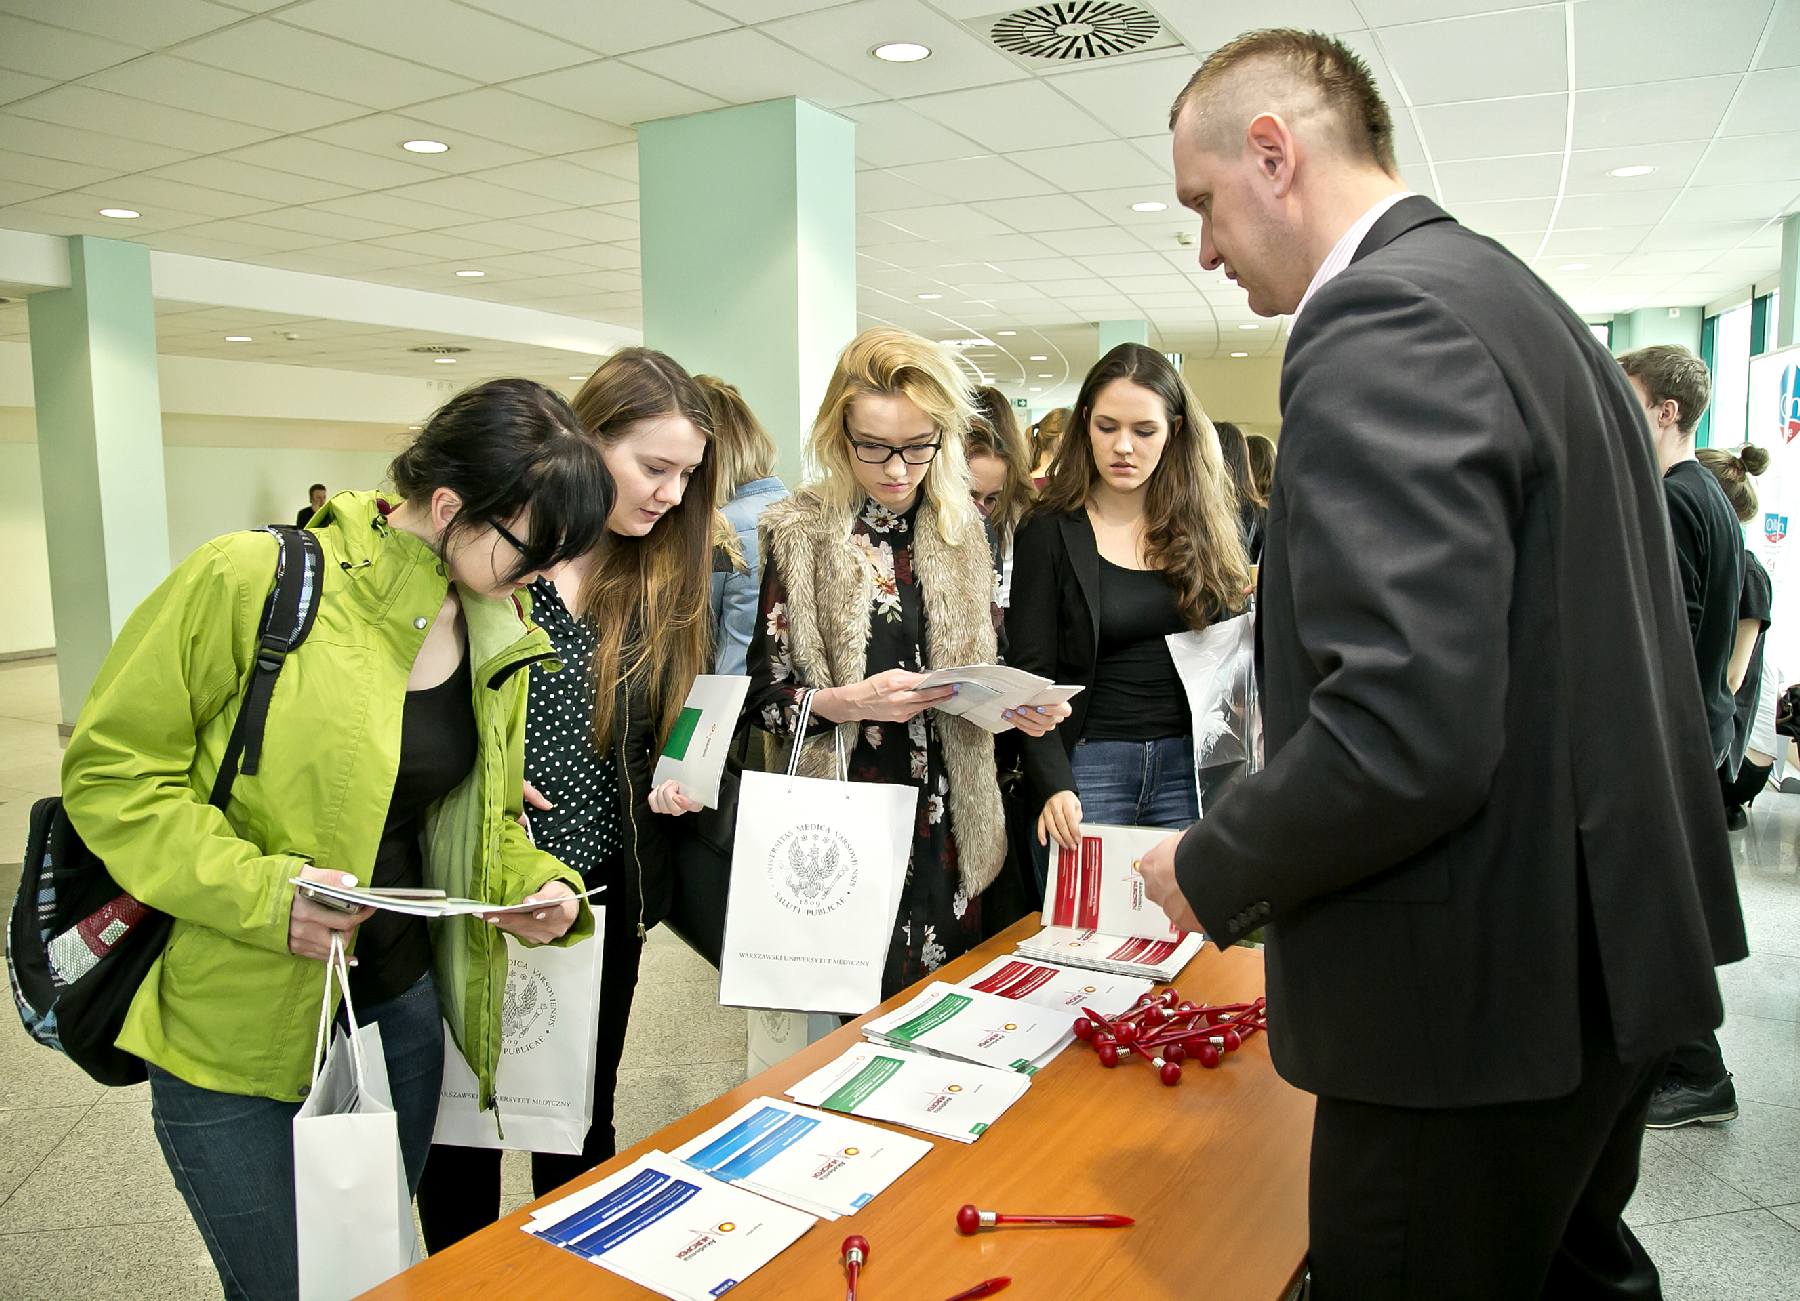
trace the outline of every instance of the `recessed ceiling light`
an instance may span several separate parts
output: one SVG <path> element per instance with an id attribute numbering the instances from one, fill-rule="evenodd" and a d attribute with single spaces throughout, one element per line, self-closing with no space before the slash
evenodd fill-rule
<path id="1" fill-rule="evenodd" d="M 137 211 L 125 208 L 109 208 L 99 209 L 99 215 L 109 218 L 125 220 L 139 218 L 141 214 Z"/>
<path id="2" fill-rule="evenodd" d="M 434 364 L 456 364 L 456 359 L 451 357 L 433 357 Z"/>
<path id="3" fill-rule="evenodd" d="M 464 278 L 481 278 L 485 276 L 485 271 L 474 269 L 460 269 L 454 273 L 457 277 Z"/>
<path id="4" fill-rule="evenodd" d="M 1558 266 L 1556 270 L 1567 272 L 1572 272 L 1588 270 L 1591 265 L 1583 262 L 1572 262 Z"/>
<path id="5" fill-rule="evenodd" d="M 402 148 L 407 151 L 420 154 L 441 154 L 447 152 L 450 147 L 445 143 L 440 141 L 425 139 L 415 139 L 402 142 Z"/>
<path id="6" fill-rule="evenodd" d="M 419 425 L 412 425 L 408 427 L 409 431 L 420 431 L 423 427 Z"/>
<path id="7" fill-rule="evenodd" d="M 1042 387 L 1031 387 L 1029 391 L 1033 393 L 1037 393 L 1042 392 Z"/>
<path id="8" fill-rule="evenodd" d="M 584 381 L 587 377 L 579 375 L 571 375 L 566 378 L 572 381 Z"/>
<path id="9" fill-rule="evenodd" d="M 1036 378 L 1045 379 L 1054 378 L 1053 373 L 1039 373 Z"/>
<path id="10" fill-rule="evenodd" d="M 925 301 L 939 300 L 944 296 L 940 293 L 920 293 L 915 296 L 920 300 Z"/>
<path id="11" fill-rule="evenodd" d="M 1232 358 L 1246 358 L 1250 355 L 1246 352 L 1241 351 L 1237 351 L 1230 354 Z"/>
<path id="12" fill-rule="evenodd" d="M 1611 169 L 1605 174 L 1610 177 L 1624 179 L 1639 177 L 1651 174 L 1657 170 L 1655 166 L 1647 165 L 1630 165 Z"/>
<path id="13" fill-rule="evenodd" d="M 1002 337 L 1011 337 L 1016 336 L 1017 332 L 1013 330 L 1002 330 L 996 332 L 997 336 Z"/>
<path id="14" fill-rule="evenodd" d="M 1048 360 L 1047 356 L 1043 355 L 1030 355 L 1027 360 L 1034 361 L 1044 361 Z"/>
<path id="15" fill-rule="evenodd" d="M 1247 330 L 1251 331 L 1260 329 L 1260 323 L 1242 323 L 1237 327 L 1241 330 Z"/>
<path id="16" fill-rule="evenodd" d="M 234 335 L 224 336 L 224 341 L 230 343 L 246 343 L 254 341 L 252 336 Z"/>
<path id="17" fill-rule="evenodd" d="M 1131 211 L 1143 213 L 1158 212 L 1166 210 L 1167 204 L 1163 202 L 1150 200 L 1131 203 Z"/>
<path id="18" fill-rule="evenodd" d="M 922 44 L 911 42 L 890 42 L 873 47 L 870 52 L 873 57 L 883 61 L 901 63 L 917 62 L 928 58 L 931 53 L 930 48 Z"/>

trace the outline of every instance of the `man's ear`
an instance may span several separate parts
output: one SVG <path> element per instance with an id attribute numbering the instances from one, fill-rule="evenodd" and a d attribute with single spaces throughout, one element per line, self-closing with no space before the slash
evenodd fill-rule
<path id="1" fill-rule="evenodd" d="M 1284 196 L 1291 187 L 1294 179 L 1295 143 L 1293 135 L 1287 124 L 1277 113 L 1262 113 L 1253 118 L 1246 129 L 1246 148 L 1254 162 L 1258 175 L 1270 183 L 1277 197 Z"/>

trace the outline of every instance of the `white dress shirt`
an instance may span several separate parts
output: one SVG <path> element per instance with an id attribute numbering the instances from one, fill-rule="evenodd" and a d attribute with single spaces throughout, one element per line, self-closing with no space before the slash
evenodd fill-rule
<path id="1" fill-rule="evenodd" d="M 1312 297 L 1328 282 L 1347 268 L 1365 237 L 1380 218 L 1397 203 L 1414 195 L 1410 190 L 1380 198 L 1340 238 L 1317 270 L 1293 315 L 1296 320 Z"/>

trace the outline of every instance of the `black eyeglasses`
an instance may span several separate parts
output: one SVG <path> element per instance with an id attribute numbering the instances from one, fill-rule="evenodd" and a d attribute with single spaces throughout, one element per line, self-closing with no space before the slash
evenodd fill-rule
<path id="1" fill-rule="evenodd" d="M 517 537 L 497 519 L 490 519 L 489 524 L 498 535 L 509 544 L 524 558 L 528 555 L 527 545 Z"/>
<path id="2" fill-rule="evenodd" d="M 884 466 L 895 456 L 900 456 L 904 463 L 915 466 L 929 464 L 934 458 L 941 446 L 941 442 L 922 443 L 898 447 L 882 443 L 866 442 L 852 438 L 851 442 L 856 458 L 866 464 Z"/>

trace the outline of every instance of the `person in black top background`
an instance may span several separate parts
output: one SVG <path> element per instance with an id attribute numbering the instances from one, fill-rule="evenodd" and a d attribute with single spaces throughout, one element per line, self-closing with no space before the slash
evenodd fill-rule
<path id="1" fill-rule="evenodd" d="M 321 483 L 313 483 L 309 489 L 309 504 L 298 511 L 294 527 L 305 528 L 319 510 L 323 508 L 328 496 L 326 486 Z"/>
<path id="2" fill-rule="evenodd" d="M 1055 735 L 1023 740 L 1026 778 L 1042 810 L 1037 820 L 1037 843 L 1077 846 L 1083 819 L 1110 824 L 1182 827 L 1199 817 L 1191 722 L 1184 692 L 1164 637 L 1197 628 L 1243 609 L 1249 578 L 1238 509 L 1213 426 L 1166 357 L 1140 344 L 1121 344 L 1103 357 L 1085 378 L 1044 492 L 1016 536 L 1012 600 L 1006 626 L 1009 664 L 1084 690 L 1072 700 L 1073 715 Z"/>
<path id="3" fill-rule="evenodd" d="M 1248 561 L 1253 566 L 1259 563 L 1268 502 L 1266 493 L 1259 490 L 1250 460 L 1248 438 L 1235 423 L 1221 421 L 1215 423 L 1224 462 L 1236 495 Z"/>
<path id="4" fill-rule="evenodd" d="M 1715 770 L 1729 759 L 1736 706 L 1728 672 L 1736 637 L 1744 551 L 1736 514 L 1715 477 L 1698 463 L 1693 431 L 1710 398 L 1710 383 L 1704 363 L 1686 348 L 1657 344 L 1624 355 L 1619 361 L 1645 409 L 1663 482 L 1676 564 L 1698 667 Z M 1713 1030 L 1677 1049 L 1651 1102 L 1646 1123 L 1650 1128 L 1670 1128 L 1697 1123 L 1722 1123 L 1738 1116 L 1734 1087 Z"/>
<path id="5" fill-rule="evenodd" d="M 1772 756 L 1749 754 L 1749 742 L 1763 679 L 1763 645 L 1772 617 L 1772 580 L 1750 549 L 1745 548 L 1735 641 L 1728 668 L 1728 683 L 1736 694 L 1731 749 L 1718 771 L 1726 809 L 1727 829 L 1740 830 L 1749 824 L 1744 805 L 1762 790 L 1772 766 Z M 1763 449 L 1747 443 L 1735 453 L 1709 448 L 1698 451 L 1695 459 L 1715 477 L 1742 525 L 1749 526 L 1758 514 L 1758 497 L 1750 479 L 1763 473 L 1769 464 L 1769 454 Z"/>

